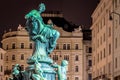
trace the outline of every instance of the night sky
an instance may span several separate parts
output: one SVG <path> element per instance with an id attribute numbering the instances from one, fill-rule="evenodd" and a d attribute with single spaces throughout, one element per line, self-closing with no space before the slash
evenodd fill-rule
<path id="1" fill-rule="evenodd" d="M 92 14 L 94 10 L 97 5 L 98 0 L 1 0 L 0 3 L 0 32 L 1 32 L 0 35 L 0 39 L 5 29 L 7 32 L 10 28 L 14 29 L 18 29 L 17 28 L 20 23 L 23 27 L 25 25 L 25 21 L 24 17 L 26 13 L 27 13 L 31 10 L 33 9 L 37 9 L 39 4 L 42 2 L 45 3 L 46 7 L 46 10 L 49 11 L 62 11 L 65 19 L 77 25 L 84 25 L 90 27 L 91 23 L 91 14 Z"/>

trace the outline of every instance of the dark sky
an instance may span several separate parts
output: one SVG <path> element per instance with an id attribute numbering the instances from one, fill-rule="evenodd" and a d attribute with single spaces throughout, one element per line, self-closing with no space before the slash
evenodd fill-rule
<path id="1" fill-rule="evenodd" d="M 46 6 L 46 10 L 51 11 L 49 10 L 55 11 L 53 10 L 62 11 L 65 19 L 75 24 L 80 25 L 90 26 L 91 24 L 91 15 L 95 8 L 97 4 L 98 0 L 1 0 L 0 3 L 0 11 L 1 9 L 0 14 L 0 37 L 4 30 L 9 30 L 9 28 L 16 28 L 17 30 L 18 25 L 21 24 L 24 26 L 25 22 L 24 15 L 28 12 L 33 9 L 37 9 L 39 4 L 39 3 L 44 2 Z"/>

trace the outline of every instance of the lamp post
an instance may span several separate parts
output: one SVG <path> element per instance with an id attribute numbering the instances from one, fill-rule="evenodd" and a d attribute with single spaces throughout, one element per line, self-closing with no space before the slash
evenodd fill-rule
<path id="1" fill-rule="evenodd" d="M 109 20 L 113 20 L 112 14 L 118 15 L 119 17 L 119 24 L 120 22 L 120 14 L 116 12 L 111 12 L 109 18 Z"/>

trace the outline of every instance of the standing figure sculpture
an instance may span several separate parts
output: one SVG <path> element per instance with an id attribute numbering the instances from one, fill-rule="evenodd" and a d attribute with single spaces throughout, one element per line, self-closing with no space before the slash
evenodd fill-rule
<path id="1" fill-rule="evenodd" d="M 67 80 L 67 75 L 68 65 L 68 61 L 66 60 L 62 60 L 61 65 L 55 64 L 51 65 L 55 68 L 57 68 L 57 70 L 58 80 Z"/>
<path id="2" fill-rule="evenodd" d="M 56 42 L 60 35 L 58 31 L 54 30 L 52 25 L 50 24 L 46 24 L 44 23 L 42 18 L 40 14 L 45 11 L 45 6 L 42 2 L 39 6 L 39 10 L 33 10 L 29 12 L 29 13 L 25 15 L 25 19 L 27 19 L 26 26 L 28 28 L 26 28 L 29 34 L 31 40 L 34 41 L 35 45 L 35 47 L 32 55 L 30 59 L 28 60 L 31 61 L 35 62 L 36 59 L 39 61 L 47 58 L 48 57 L 48 53 L 49 54 L 52 52 L 56 45 Z"/>

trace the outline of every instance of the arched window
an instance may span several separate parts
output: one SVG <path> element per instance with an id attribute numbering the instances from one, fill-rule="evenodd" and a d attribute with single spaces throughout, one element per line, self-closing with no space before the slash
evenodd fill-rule
<path id="1" fill-rule="evenodd" d="M 21 60 L 24 60 L 24 54 L 21 54 Z"/>
<path id="2" fill-rule="evenodd" d="M 12 55 L 12 60 L 15 60 L 15 55 Z"/>
<path id="3" fill-rule="evenodd" d="M 78 66 L 75 66 L 75 72 L 78 72 L 79 71 Z"/>

